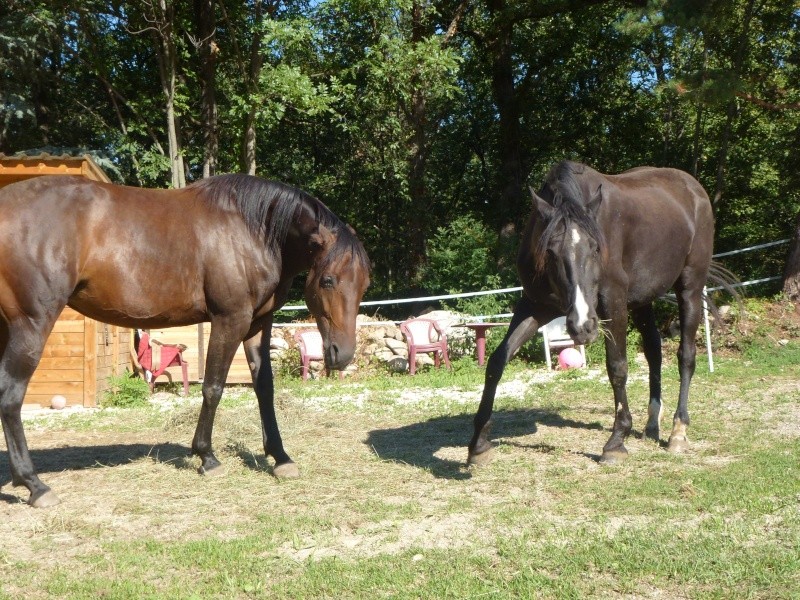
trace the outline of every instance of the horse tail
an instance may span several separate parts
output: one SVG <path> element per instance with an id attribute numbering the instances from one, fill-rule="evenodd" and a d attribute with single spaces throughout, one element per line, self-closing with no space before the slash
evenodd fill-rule
<path id="1" fill-rule="evenodd" d="M 707 280 L 708 287 L 704 296 L 706 303 L 716 322 L 719 322 L 720 316 L 719 310 L 713 298 L 716 292 L 723 292 L 732 298 L 732 300 L 736 303 L 740 317 L 744 317 L 744 312 L 743 295 L 741 291 L 742 285 L 741 280 L 732 272 L 717 262 L 713 261 L 710 264 Z"/>

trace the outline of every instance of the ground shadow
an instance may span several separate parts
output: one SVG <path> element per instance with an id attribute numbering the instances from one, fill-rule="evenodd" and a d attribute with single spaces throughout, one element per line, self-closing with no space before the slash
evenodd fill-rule
<path id="1" fill-rule="evenodd" d="M 451 479 L 467 479 L 472 475 L 466 467 L 467 447 L 472 434 L 473 414 L 436 417 L 422 422 L 395 428 L 373 430 L 369 432 L 366 442 L 381 459 L 394 461 L 428 470 L 436 477 Z M 495 411 L 492 416 L 492 439 L 503 438 L 503 443 L 527 447 L 536 451 L 551 452 L 556 448 L 543 444 L 518 444 L 507 439 L 535 434 L 539 424 L 556 427 L 602 430 L 603 426 L 598 422 L 587 423 L 564 418 L 556 412 L 535 409 L 527 410 L 516 409 Z M 435 455 L 440 449 L 463 446 L 463 460 L 443 459 Z"/>
<path id="2" fill-rule="evenodd" d="M 71 446 L 48 449 L 36 449 L 29 451 L 38 474 L 94 468 L 120 466 L 145 457 L 150 457 L 156 462 L 170 464 L 177 468 L 188 468 L 190 449 L 183 445 L 172 443 L 146 444 L 134 443 L 85 446 Z M 0 451 L 0 487 L 11 482 L 8 451 Z M 6 499 L 0 494 L 0 502 Z"/>

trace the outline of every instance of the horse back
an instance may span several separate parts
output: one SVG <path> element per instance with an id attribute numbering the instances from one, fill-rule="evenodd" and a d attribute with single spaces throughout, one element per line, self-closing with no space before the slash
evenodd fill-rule
<path id="1" fill-rule="evenodd" d="M 268 295 L 277 283 L 278 275 L 263 276 L 275 271 L 275 263 L 244 226 L 237 214 L 208 204 L 190 188 L 179 190 L 150 190 L 96 182 L 81 177 L 57 176 L 36 178 L 0 189 L 0 252 L 4 258 L 0 267 L 0 289 L 14 290 L 15 297 L 9 303 L 23 306 L 22 311 L 38 310 L 42 296 L 64 303 L 95 319 L 124 326 L 170 326 L 206 321 L 211 310 L 239 310 L 253 299 L 253 294 Z M 37 284 L 26 287 L 18 284 L 21 272 Z M 8 303 L 0 296 L 1 309 Z"/>
<path id="2" fill-rule="evenodd" d="M 689 277 L 705 282 L 713 249 L 714 219 L 708 195 L 696 179 L 683 171 L 666 168 L 641 167 L 615 175 L 600 175 L 604 188 L 604 208 L 600 214 L 610 253 L 609 262 L 611 272 L 615 271 L 628 282 L 629 303 L 647 302 L 671 289 L 679 279 Z"/>

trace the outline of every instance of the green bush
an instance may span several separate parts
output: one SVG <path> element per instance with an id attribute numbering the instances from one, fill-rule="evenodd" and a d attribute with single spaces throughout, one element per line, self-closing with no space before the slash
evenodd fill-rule
<path id="1" fill-rule="evenodd" d="M 103 396 L 102 405 L 108 407 L 122 407 L 127 408 L 147 405 L 150 394 L 149 386 L 145 380 L 141 378 L 133 376 L 127 369 L 124 374 L 117 376 L 111 376 L 106 379 L 109 385 Z"/>
<path id="2" fill-rule="evenodd" d="M 501 262 L 497 258 L 500 254 L 499 246 L 504 241 L 472 215 L 462 215 L 444 227 L 440 227 L 428 243 L 428 261 L 420 271 L 420 284 L 426 289 L 440 293 L 458 293 L 468 291 L 490 290 L 516 284 L 516 273 L 506 265 L 514 263 L 505 256 Z M 459 312 L 474 315 L 487 315 L 509 312 L 518 295 L 497 296 L 493 295 L 458 299 L 447 304 Z"/>

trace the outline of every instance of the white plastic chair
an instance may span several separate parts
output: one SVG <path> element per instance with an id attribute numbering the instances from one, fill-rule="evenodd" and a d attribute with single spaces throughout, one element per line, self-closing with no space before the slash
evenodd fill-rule
<path id="1" fill-rule="evenodd" d="M 551 358 L 551 349 L 559 351 L 564 348 L 570 347 L 574 347 L 578 349 L 582 355 L 584 366 L 586 365 L 586 357 L 584 345 L 576 345 L 567 331 L 566 326 L 566 317 L 561 317 L 556 318 L 540 328 L 544 342 L 545 357 L 548 369 L 552 370 L 553 366 Z"/>

